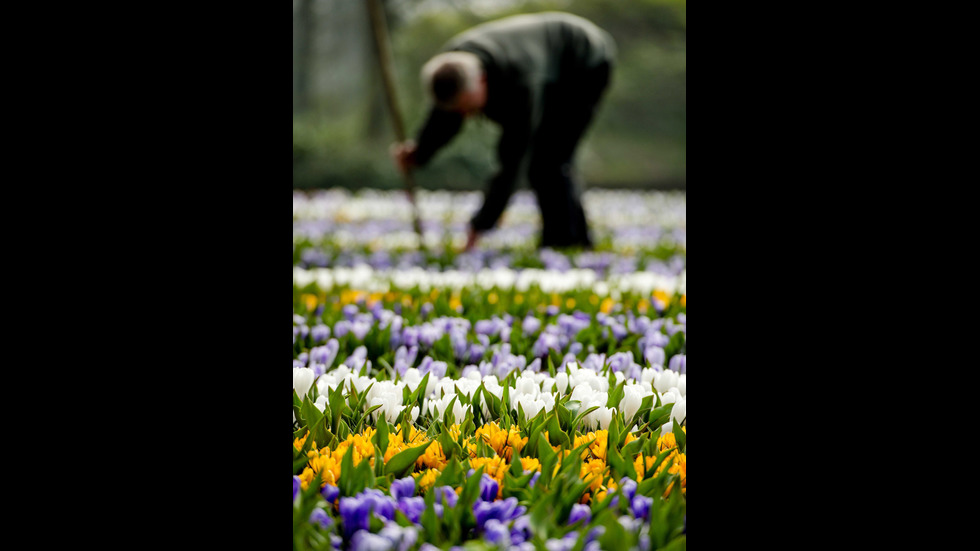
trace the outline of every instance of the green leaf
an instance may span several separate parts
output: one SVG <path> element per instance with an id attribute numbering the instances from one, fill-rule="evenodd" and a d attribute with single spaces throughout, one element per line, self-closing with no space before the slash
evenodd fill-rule
<path id="1" fill-rule="evenodd" d="M 618 450 L 612 445 L 607 448 L 607 458 L 609 465 L 616 473 L 615 479 L 618 480 L 625 476 L 627 476 L 633 480 L 637 480 L 637 474 L 632 462 L 624 459 Z"/>
<path id="2" fill-rule="evenodd" d="M 642 435 L 641 437 L 634 440 L 624 446 L 621 451 L 624 458 L 632 461 L 636 454 L 640 452 L 647 439 L 646 435 Z"/>
<path id="3" fill-rule="evenodd" d="M 431 442 L 427 442 L 419 446 L 406 449 L 396 454 L 389 460 L 385 466 L 385 474 L 392 474 L 397 478 L 402 478 L 410 472 L 413 466 L 419 457 L 425 453 Z"/>
<path id="4" fill-rule="evenodd" d="M 547 487 L 552 479 L 555 464 L 558 457 L 557 455 L 544 435 L 539 433 L 538 436 L 538 456 L 541 467 L 541 475 L 538 482 L 535 487 L 539 484 L 543 487 Z"/>
<path id="5" fill-rule="evenodd" d="M 662 425 L 666 422 L 670 415 L 674 404 L 671 403 L 664 406 L 661 406 L 651 410 L 648 419 L 651 424 L 658 427 Z"/>
<path id="6" fill-rule="evenodd" d="M 333 390 L 328 393 L 328 403 L 331 411 L 332 433 L 336 435 L 339 434 L 339 427 L 341 420 L 343 410 L 345 406 L 343 398 L 343 386 L 342 383 L 336 386 Z"/>
<path id="7" fill-rule="evenodd" d="M 491 415 L 494 419 L 499 418 L 501 409 L 500 404 L 500 399 L 498 398 L 492 393 L 485 388 L 483 388 L 484 398 L 488 409 Z"/>
<path id="8" fill-rule="evenodd" d="M 577 414 L 573 422 L 573 430 L 578 431 L 579 424 L 584 417 L 595 410 L 599 409 L 599 406 L 592 406 L 584 411 Z"/>
<path id="9" fill-rule="evenodd" d="M 424 540 L 437 545 L 441 545 L 443 537 L 440 528 L 440 524 L 436 516 L 434 506 L 434 499 L 437 492 L 427 492 L 425 499 L 426 506 L 421 516 L 420 523 L 425 531 L 425 535 Z"/>
<path id="10" fill-rule="evenodd" d="M 404 402 L 407 405 L 415 404 L 420 408 L 420 412 L 423 408 L 423 401 L 425 397 L 425 392 L 431 371 L 424 376 L 415 390 L 410 395 L 408 400 Z"/>
<path id="11" fill-rule="evenodd" d="M 673 425 L 672 431 L 675 436 L 675 438 L 677 445 L 677 449 L 682 452 L 686 451 L 685 450 L 686 444 L 686 433 L 682 429 L 676 419 L 672 419 Z"/>
<path id="12" fill-rule="evenodd" d="M 464 481 L 464 472 L 461 463 L 454 457 L 448 461 L 446 468 L 436 477 L 433 488 L 437 488 L 443 486 L 457 487 Z"/>
<path id="13" fill-rule="evenodd" d="M 353 484 L 354 475 L 353 464 L 353 450 L 351 446 L 343 455 L 341 463 L 341 475 L 338 481 L 338 487 L 340 491 L 340 496 L 344 496 L 349 497 L 354 495 L 351 491 Z"/>
<path id="14" fill-rule="evenodd" d="M 512 475 L 516 478 L 523 476 L 523 469 L 522 467 L 520 451 L 514 447 L 512 451 L 511 465 L 509 470 Z"/>
<path id="15" fill-rule="evenodd" d="M 378 419 L 375 437 L 373 439 L 377 448 L 379 448 L 383 457 L 387 449 L 389 441 L 389 431 L 388 424 L 384 416 L 382 414 Z"/>
<path id="16" fill-rule="evenodd" d="M 438 441 L 443 450 L 444 453 L 448 459 L 459 457 L 463 457 L 463 453 L 462 449 L 456 441 L 452 437 L 446 425 L 442 425 L 438 440 Z"/>
<path id="17" fill-rule="evenodd" d="M 561 445 L 565 447 L 571 446 L 568 437 L 560 428 L 556 411 L 553 411 L 551 415 L 549 415 L 547 427 L 548 427 L 549 439 L 552 445 Z"/>
<path id="18" fill-rule="evenodd" d="M 457 503 L 457 507 L 462 506 L 468 509 L 472 508 L 472 506 L 479 494 L 480 482 L 486 466 L 482 466 L 466 479 L 466 480 L 458 502 Z"/>
<path id="19" fill-rule="evenodd" d="M 458 400 L 458 395 L 454 395 L 450 402 L 447 405 L 443 420 L 445 426 L 450 426 L 455 424 L 455 416 L 453 413 L 453 407 L 454 403 Z"/>

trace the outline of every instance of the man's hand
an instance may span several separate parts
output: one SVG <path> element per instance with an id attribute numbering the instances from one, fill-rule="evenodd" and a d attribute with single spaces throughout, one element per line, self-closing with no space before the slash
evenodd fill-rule
<path id="1" fill-rule="evenodd" d="M 392 144 L 390 152 L 395 162 L 396 166 L 401 173 L 406 173 L 416 166 L 414 162 L 414 156 L 417 149 L 416 143 L 410 139 L 403 142 Z"/>
<path id="2" fill-rule="evenodd" d="M 469 227 L 468 230 L 467 242 L 463 252 L 468 252 L 472 250 L 479 238 L 479 233 L 475 231 L 472 227 Z"/>

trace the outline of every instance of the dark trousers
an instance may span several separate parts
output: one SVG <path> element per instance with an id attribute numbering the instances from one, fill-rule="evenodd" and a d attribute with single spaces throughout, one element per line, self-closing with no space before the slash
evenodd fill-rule
<path id="1" fill-rule="evenodd" d="M 608 63 L 582 75 L 573 81 L 560 84 L 548 91 L 541 123 L 535 137 L 528 169 L 528 181 L 536 196 L 541 212 L 543 224 L 540 247 L 593 246 L 581 200 L 581 185 L 577 184 L 573 169 L 574 156 L 579 142 L 592 121 L 598 105 L 610 81 L 612 66 Z"/>

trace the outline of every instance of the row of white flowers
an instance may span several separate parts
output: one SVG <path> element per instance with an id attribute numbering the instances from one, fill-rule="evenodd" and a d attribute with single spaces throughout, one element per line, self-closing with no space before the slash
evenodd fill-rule
<path id="1" fill-rule="evenodd" d="M 548 293 L 561 293 L 575 290 L 590 289 L 598 295 L 618 298 L 622 293 L 631 292 L 649 295 L 658 289 L 670 295 L 677 291 L 686 295 L 686 269 L 677 278 L 646 271 L 611 275 L 606 278 L 599 278 L 593 269 L 570 269 L 565 271 L 532 269 L 515 270 L 508 268 L 484 269 L 477 271 L 406 269 L 392 269 L 376 270 L 364 263 L 352 268 L 320 268 L 306 269 L 299 267 L 293 268 L 293 283 L 300 288 L 315 283 L 322 291 L 329 291 L 336 287 L 351 287 L 370 292 L 387 292 L 393 288 L 410 289 L 416 286 L 424 292 L 434 288 L 460 290 L 464 288 L 477 287 L 488 290 L 494 287 L 503 290 L 514 290 L 526 293 L 533 285 Z"/>
<path id="2" fill-rule="evenodd" d="M 627 421 L 631 420 L 645 397 L 657 395 L 662 405 L 674 404 L 670 419 L 662 428 L 669 433 L 674 420 L 681 423 L 686 417 L 686 375 L 658 366 L 644 367 L 639 381 L 629 380 L 620 372 L 613 374 L 617 384 L 626 380 L 623 397 L 616 407 L 607 407 L 610 380 L 588 368 L 581 368 L 574 362 L 569 362 L 565 371 L 554 375 L 527 370 L 521 373 L 509 390 L 509 408 L 516 412 L 519 404 L 527 418 L 532 418 L 542 411 L 553 411 L 557 399 L 570 394 L 570 399 L 578 403 L 578 411 L 585 411 L 594 406 L 598 408 L 583 417 L 583 425 L 590 430 L 608 428 L 615 411 L 622 411 Z M 384 415 L 388 422 L 394 422 L 404 409 L 403 388 L 413 393 L 424 378 L 417 368 L 410 368 L 397 380 L 377 380 L 373 377 L 356 375 L 344 364 L 316 378 L 311 368 L 293 367 L 293 389 L 302 397 L 316 383 L 319 396 L 314 405 L 322 411 L 327 407 L 327 393 L 341 385 L 345 389 L 354 388 L 359 393 L 366 391 L 365 410 L 380 406 L 373 416 Z M 430 416 L 441 415 L 450 407 L 457 422 L 465 418 L 467 405 L 453 399 L 459 393 L 468 397 L 474 406 L 481 407 L 484 418 L 491 416 L 484 395 L 476 392 L 481 386 L 502 401 L 504 389 L 495 375 L 482 376 L 473 370 L 460 379 L 430 377 L 424 390 L 423 411 L 414 405 L 408 413 L 414 422 L 424 413 Z"/>
<path id="3" fill-rule="evenodd" d="M 586 190 L 582 196 L 583 207 L 589 215 L 590 224 L 596 227 L 618 227 L 638 225 L 649 225 L 651 220 L 656 220 L 658 227 L 683 228 L 686 224 L 686 196 L 683 192 L 606 190 Z M 293 192 L 293 220 L 330 219 L 340 221 L 358 222 L 370 220 L 392 220 L 411 221 L 412 215 L 406 195 L 401 191 L 361 190 L 355 193 L 340 189 L 311 193 Z M 466 222 L 482 204 L 483 192 L 462 192 L 417 190 L 416 202 L 423 218 L 445 222 Z M 540 214 L 533 194 L 527 190 L 519 190 L 512 196 L 502 221 L 503 225 L 540 222 Z"/>

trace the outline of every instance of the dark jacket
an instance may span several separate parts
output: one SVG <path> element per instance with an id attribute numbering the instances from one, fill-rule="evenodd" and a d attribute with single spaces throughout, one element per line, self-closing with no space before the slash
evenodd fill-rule
<path id="1" fill-rule="evenodd" d="M 495 225 L 507 203 L 517 180 L 526 168 L 527 161 L 533 153 L 534 138 L 541 124 L 545 105 L 555 101 L 559 93 L 565 105 L 571 95 L 591 93 L 582 86 L 583 76 L 598 67 L 611 63 L 615 55 L 615 44 L 607 33 L 583 18 L 566 13 L 549 12 L 514 16 L 476 26 L 450 40 L 442 51 L 466 51 L 479 56 L 486 74 L 487 101 L 482 113 L 503 128 L 497 151 L 501 170 L 490 180 L 483 206 L 470 223 L 480 232 Z M 413 160 L 420 166 L 426 164 L 436 152 L 458 133 L 463 123 L 463 115 L 433 107 L 416 140 L 418 146 Z"/>

